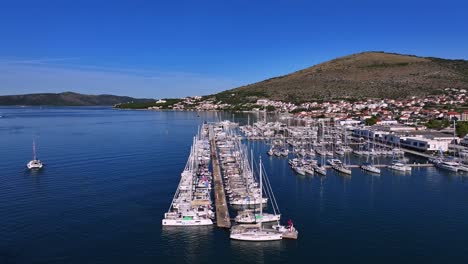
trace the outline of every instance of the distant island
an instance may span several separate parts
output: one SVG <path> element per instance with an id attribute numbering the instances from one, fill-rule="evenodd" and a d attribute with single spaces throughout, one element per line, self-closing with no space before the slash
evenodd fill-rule
<path id="1" fill-rule="evenodd" d="M 0 105 L 11 106 L 17 105 L 32 106 L 103 106 L 112 106 L 124 103 L 137 103 L 154 102 L 154 99 L 139 99 L 126 96 L 106 95 L 89 95 L 70 92 L 66 92 L 62 93 L 39 93 L 35 94 L 13 95 L 0 96 Z"/>

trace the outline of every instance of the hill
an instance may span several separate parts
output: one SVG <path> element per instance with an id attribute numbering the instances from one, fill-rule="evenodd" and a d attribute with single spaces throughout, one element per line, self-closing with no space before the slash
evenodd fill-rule
<path id="1" fill-rule="evenodd" d="M 35 94 L 13 95 L 0 96 L 0 105 L 28 105 L 32 106 L 39 105 L 64 106 L 89 106 L 112 105 L 129 102 L 142 102 L 155 101 L 152 99 L 137 99 L 125 96 L 105 95 L 88 95 L 70 92 L 65 92 L 63 93 L 39 93 Z"/>
<path id="2" fill-rule="evenodd" d="M 324 99 L 365 98 L 404 98 L 410 96 L 420 96 L 438 93 L 445 88 L 468 88 L 468 60 L 450 60 L 446 59 L 380 52 L 364 52 L 334 59 L 287 75 L 273 78 L 227 91 L 214 95 L 217 100 L 233 103 L 252 102 L 259 98 L 266 98 L 294 102 L 299 102 Z"/>

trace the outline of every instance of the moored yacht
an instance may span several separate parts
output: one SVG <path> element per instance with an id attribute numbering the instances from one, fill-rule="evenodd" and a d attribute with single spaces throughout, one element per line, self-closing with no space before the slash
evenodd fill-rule
<path id="1" fill-rule="evenodd" d="M 234 240 L 251 241 L 270 241 L 281 240 L 283 236 L 283 232 L 273 229 L 265 229 L 261 227 L 261 224 L 257 225 L 238 225 L 231 227 L 230 238 Z"/>
<path id="2" fill-rule="evenodd" d="M 452 161 L 442 161 L 435 163 L 435 166 L 442 169 L 448 170 L 453 172 L 457 172 L 459 170 L 460 166 L 460 164 L 456 162 Z"/>
<path id="3" fill-rule="evenodd" d="M 306 172 L 305 171 L 304 167 L 300 166 L 297 166 L 293 167 L 294 171 L 299 174 L 301 175 L 305 175 Z"/>
<path id="4" fill-rule="evenodd" d="M 316 172 L 321 175 L 324 175 L 325 177 L 326 173 L 326 167 L 322 165 L 318 165 L 314 166 L 314 172 Z"/>
<path id="5" fill-rule="evenodd" d="M 332 166 L 332 168 L 339 172 L 346 174 L 347 174 L 351 175 L 352 173 L 351 169 L 350 169 L 345 165 L 341 163 L 342 164 L 336 164 Z"/>
<path id="6" fill-rule="evenodd" d="M 362 169 L 369 172 L 380 174 L 381 170 L 375 166 L 371 164 L 366 162 L 366 163 L 363 164 L 359 167 Z"/>
<path id="7" fill-rule="evenodd" d="M 392 169 L 398 171 L 409 172 L 411 171 L 411 167 L 400 161 L 393 161 L 391 165 L 388 166 L 389 169 Z"/>
<path id="8" fill-rule="evenodd" d="M 281 240 L 283 236 L 283 233 L 277 230 L 268 228 L 263 228 L 262 221 L 258 222 L 260 223 L 250 225 L 246 224 L 236 225 L 231 228 L 230 239 L 236 240 L 247 241 L 270 241 Z M 260 196 L 263 200 L 263 171 L 262 162 L 260 158 L 259 167 Z M 254 216 L 256 218 L 263 219 L 263 207 L 261 204 L 259 207 L 259 214 Z M 267 189 L 268 191 L 269 188 L 271 192 L 271 186 L 269 186 L 267 178 L 266 179 Z M 269 192 L 267 191 L 267 195 Z"/>

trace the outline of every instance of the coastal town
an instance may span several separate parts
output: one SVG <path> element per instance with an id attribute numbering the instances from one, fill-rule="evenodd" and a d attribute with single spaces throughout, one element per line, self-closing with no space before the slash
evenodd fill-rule
<path id="1" fill-rule="evenodd" d="M 278 101 L 262 98 L 257 99 L 255 103 L 245 103 L 241 105 L 245 112 L 272 114 L 279 118 L 285 118 L 299 120 L 309 123 L 316 122 L 329 122 L 341 126 L 352 127 L 353 133 L 360 137 L 373 138 L 380 142 L 387 143 L 399 143 L 403 146 L 424 152 L 444 152 L 453 151 L 453 147 L 468 153 L 464 146 L 468 146 L 468 139 L 464 138 L 468 132 L 468 123 L 467 90 L 463 89 L 447 88 L 437 94 L 420 97 L 412 97 L 404 99 L 327 100 L 295 104 L 290 102 Z M 169 105 L 167 100 L 161 98 L 145 109 L 152 110 L 209 111 L 226 111 L 240 106 L 216 100 L 211 96 L 194 96 L 176 100 L 172 98 Z"/>
<path id="2" fill-rule="evenodd" d="M 263 111 L 285 113 L 291 113 L 300 116 L 306 116 L 318 118 L 331 118 L 335 120 L 348 120 L 350 119 L 364 121 L 373 117 L 378 117 L 377 123 L 381 123 L 393 124 L 395 122 L 408 125 L 417 125 L 423 122 L 433 119 L 446 119 L 450 120 L 455 119 L 462 121 L 468 121 L 467 90 L 463 89 L 447 88 L 439 94 L 431 95 L 422 98 L 414 96 L 406 99 L 366 99 L 358 100 L 354 99 L 344 100 L 318 100 L 314 102 L 306 102 L 298 104 L 261 98 L 257 99 L 255 103 L 246 103 L 239 105 L 248 111 Z M 174 104 L 167 104 L 168 99 L 160 99 L 155 101 L 153 105 L 146 108 L 149 110 L 160 110 L 164 109 L 181 110 L 209 111 L 218 110 L 230 110 L 240 106 L 221 101 L 216 101 L 215 98 L 208 96 L 194 96 L 176 100 L 172 99 Z"/>

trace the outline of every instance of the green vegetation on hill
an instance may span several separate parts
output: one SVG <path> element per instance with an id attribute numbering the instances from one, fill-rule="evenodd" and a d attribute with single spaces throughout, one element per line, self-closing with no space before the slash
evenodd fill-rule
<path id="1" fill-rule="evenodd" d="M 263 92 L 245 90 L 241 90 L 237 91 L 228 90 L 214 95 L 214 98 L 219 102 L 230 104 L 236 104 L 255 103 L 258 99 L 267 97 L 267 94 Z"/>
<path id="2" fill-rule="evenodd" d="M 182 99 L 161 99 L 167 102 L 163 103 L 158 103 L 154 100 L 147 102 L 132 102 L 120 104 L 119 104 L 114 107 L 121 109 L 147 109 L 150 107 L 158 107 L 161 109 L 168 109 L 172 108 L 173 105 L 182 101 Z"/>
<path id="3" fill-rule="evenodd" d="M 155 101 L 151 99 L 137 99 L 125 96 L 105 95 L 88 95 L 70 92 L 66 92 L 64 93 L 40 93 L 36 94 L 14 95 L 0 96 L 0 105 L 27 105 L 34 106 L 39 105 L 62 106 L 87 106 L 112 105 L 129 102 L 140 102 Z"/>
<path id="4" fill-rule="evenodd" d="M 276 77 L 213 95 L 216 99 L 228 103 L 248 103 L 260 98 L 266 98 L 297 103 L 318 100 L 324 100 L 371 98 L 404 98 L 410 96 L 421 96 L 440 93 L 444 88 L 453 88 L 464 89 L 468 88 L 468 60 L 453 60 L 405 55 L 393 53 L 375 52 L 365 52 L 339 58 L 310 67 L 287 75 Z"/>

